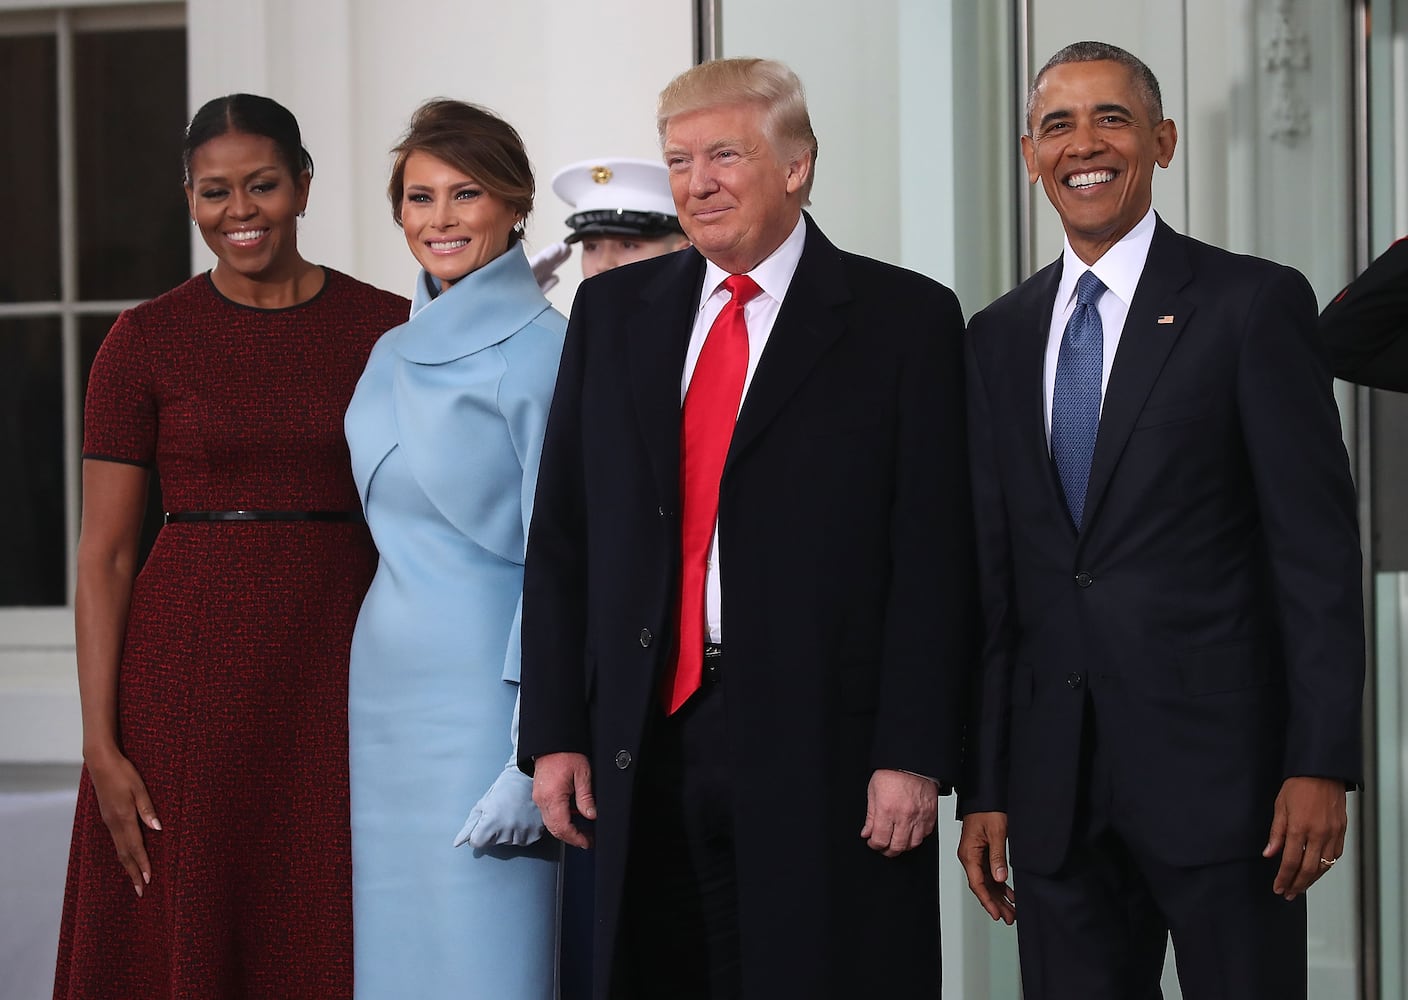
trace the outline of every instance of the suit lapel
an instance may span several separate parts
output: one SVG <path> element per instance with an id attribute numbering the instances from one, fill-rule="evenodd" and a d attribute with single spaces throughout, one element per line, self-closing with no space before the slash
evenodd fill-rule
<path id="1" fill-rule="evenodd" d="M 1063 513 L 1062 520 L 1069 525 L 1070 520 L 1051 458 L 1046 426 L 1044 378 L 1046 351 L 1055 299 L 1063 272 L 1060 259 L 1035 274 L 1024 291 L 1024 299 L 1019 308 L 1019 315 L 1028 318 L 1025 327 L 1015 333 L 1015 351 L 1012 361 L 1014 385 L 1018 387 L 1014 395 L 1018 402 L 1017 418 L 1021 445 L 1039 471 L 1039 478 L 1050 502 Z"/>
<path id="2" fill-rule="evenodd" d="M 1123 328 L 1103 402 L 1086 497 L 1083 528 L 1091 524 L 1141 410 L 1169 354 L 1192 313 L 1193 303 L 1179 294 L 1191 278 L 1191 269 L 1182 238 L 1160 220 L 1139 282 Z"/>
<path id="3" fill-rule="evenodd" d="M 704 270 L 704 259 L 692 249 L 673 255 L 669 265 L 641 290 L 639 301 L 627 324 L 626 339 L 631 388 L 642 437 L 656 482 L 662 507 L 671 511 L 679 509 L 680 452 L 679 445 L 681 417 L 680 386 L 685 356 L 699 300 Z"/>
<path id="4" fill-rule="evenodd" d="M 819 358 L 847 328 L 841 306 L 852 297 L 838 251 L 808 216 L 803 252 L 743 402 L 730 446 L 724 476 L 769 424 L 808 375 Z"/>

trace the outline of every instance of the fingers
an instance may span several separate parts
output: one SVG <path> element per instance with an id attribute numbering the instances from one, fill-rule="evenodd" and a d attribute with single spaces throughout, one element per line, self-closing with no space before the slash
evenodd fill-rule
<path id="1" fill-rule="evenodd" d="M 109 823 L 109 831 L 114 843 L 118 859 L 132 883 L 138 898 L 143 895 L 145 886 L 150 883 L 151 866 L 145 847 L 142 834 L 135 813 L 130 813 L 116 823 Z"/>
<path id="2" fill-rule="evenodd" d="M 117 756 L 88 763 L 101 815 L 113 841 L 118 860 L 131 881 L 136 894 L 141 897 L 151 878 L 151 863 L 145 848 L 142 826 L 154 831 L 160 831 L 162 827 L 142 779 L 127 759 Z"/>
<path id="3" fill-rule="evenodd" d="M 597 814 L 589 767 L 584 772 L 578 775 L 574 781 L 575 793 L 575 805 L 579 814 L 590 820 L 595 820 Z"/>
<path id="4" fill-rule="evenodd" d="M 138 783 L 133 796 L 135 806 L 138 814 L 145 825 L 152 830 L 161 832 L 162 826 L 142 781 L 138 778 Z"/>
<path id="5" fill-rule="evenodd" d="M 867 790 L 867 807 L 865 821 L 860 834 L 870 848 L 891 859 L 917 847 L 934 831 L 937 818 L 937 790 L 934 782 L 916 775 L 890 770 L 877 770 L 872 777 Z"/>
<path id="6" fill-rule="evenodd" d="M 963 821 L 963 828 L 957 853 L 966 875 L 970 890 L 983 908 L 994 921 L 1000 920 L 1010 926 L 1016 919 L 1015 895 L 1006 882 L 1008 867 L 1005 855 L 1006 833 L 1005 813 L 988 813 L 967 815 Z"/>
<path id="7" fill-rule="evenodd" d="M 1001 884 L 1006 883 L 1008 876 L 1008 867 L 1005 855 L 1005 841 L 988 845 L 989 867 L 992 881 Z"/>
<path id="8" fill-rule="evenodd" d="M 596 818 L 596 809 L 591 787 L 591 769 L 584 755 L 572 753 L 556 753 L 543 756 L 536 761 L 533 785 L 533 800 L 541 813 L 544 825 L 553 836 L 569 845 L 586 848 L 591 845 L 590 839 L 572 821 L 572 808 L 574 804 L 582 815 L 590 819 Z"/>
<path id="9" fill-rule="evenodd" d="M 538 795 L 536 778 L 534 800 L 539 806 L 545 826 L 552 835 L 563 842 L 574 846 L 585 847 L 589 846 L 587 838 L 571 821 L 571 793 L 567 789 L 546 792 L 542 798 Z"/>
<path id="10" fill-rule="evenodd" d="M 1285 781 L 1275 803 L 1270 834 L 1263 856 L 1274 857 L 1279 850 L 1281 858 L 1273 884 L 1273 891 L 1290 901 L 1305 891 L 1329 870 L 1342 853 L 1347 822 L 1344 784 L 1330 779 L 1293 777 Z"/>

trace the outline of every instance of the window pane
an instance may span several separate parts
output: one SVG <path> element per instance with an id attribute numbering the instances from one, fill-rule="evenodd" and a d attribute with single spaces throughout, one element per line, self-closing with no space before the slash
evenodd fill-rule
<path id="1" fill-rule="evenodd" d="M 85 315 L 79 318 L 79 340 L 81 384 L 81 393 L 75 402 L 81 427 L 82 410 L 89 374 L 96 354 L 108 331 L 117 317 L 113 315 Z M 150 477 L 147 508 L 143 523 L 139 548 L 138 569 L 144 562 L 161 527 L 164 513 L 158 477 L 154 470 Z"/>
<path id="2" fill-rule="evenodd" d="M 189 224 L 181 176 L 180 153 L 186 108 L 185 31 L 178 29 L 82 32 L 75 35 L 75 95 L 79 276 L 79 299 L 89 300 L 150 298 L 180 283 L 190 272 Z"/>
<path id="3" fill-rule="evenodd" d="M 67 602 L 65 524 L 61 326 L 57 316 L 0 320 L 0 468 L 19 471 L 17 488 L 0 489 L 0 605 L 63 605 Z"/>
<path id="4" fill-rule="evenodd" d="M 57 300 L 60 296 L 58 129 L 56 85 L 56 43 L 53 35 L 0 37 L 0 150 L 0 189 L 5 192 L 7 238 L 0 242 L 0 302 Z"/>

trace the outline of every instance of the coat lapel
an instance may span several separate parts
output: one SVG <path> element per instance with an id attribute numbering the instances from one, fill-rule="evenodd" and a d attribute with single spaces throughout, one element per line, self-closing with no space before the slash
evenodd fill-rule
<path id="1" fill-rule="evenodd" d="M 629 319 L 626 334 L 629 380 L 641 433 L 658 488 L 662 507 L 673 512 L 679 506 L 681 400 L 680 387 L 684 361 L 698 303 L 704 271 L 703 257 L 691 249 L 672 255 L 669 265 L 641 290 L 637 307 Z"/>
<path id="2" fill-rule="evenodd" d="M 730 469 L 779 412 L 813 368 L 817 360 L 847 328 L 840 306 L 852 298 L 838 251 L 807 216 L 804 248 L 797 268 L 745 396 L 733 434 L 724 472 L 726 478 Z"/>
<path id="3" fill-rule="evenodd" d="M 1019 314 L 1027 318 L 1026 326 L 1015 333 L 1015 349 L 1012 363 L 1018 421 L 1021 446 L 1039 471 L 1039 478 L 1049 501 L 1061 511 L 1061 520 L 1069 526 L 1070 520 L 1051 457 L 1047 433 L 1044 382 L 1046 350 L 1055 300 L 1062 274 L 1062 265 L 1059 259 L 1037 273 L 1025 287 Z"/>
<path id="4" fill-rule="evenodd" d="M 1099 506 L 1138 417 L 1174 345 L 1194 309 L 1192 302 L 1179 294 L 1193 276 L 1182 238 L 1160 220 L 1139 282 L 1123 328 L 1103 402 L 1086 497 L 1082 536 L 1098 514 Z M 1172 321 L 1159 322 L 1159 317 L 1172 317 Z"/>

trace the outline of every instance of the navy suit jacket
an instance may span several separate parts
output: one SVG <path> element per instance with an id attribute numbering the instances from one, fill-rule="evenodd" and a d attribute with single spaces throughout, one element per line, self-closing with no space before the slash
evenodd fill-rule
<path id="1" fill-rule="evenodd" d="M 960 768 L 961 689 L 973 663 L 976 609 L 964 420 L 961 311 L 951 291 L 920 275 L 836 249 L 809 218 L 803 253 L 738 416 L 721 484 L 719 513 L 728 739 L 718 750 L 731 768 L 744 991 L 750 996 L 938 995 L 937 840 L 892 860 L 877 855 L 860 838 L 869 778 L 876 768 L 908 770 L 952 782 Z M 597 995 L 604 998 L 617 946 L 633 804 L 647 718 L 658 709 L 660 677 L 674 655 L 679 576 L 680 380 L 703 280 L 704 258 L 691 249 L 603 273 L 583 283 L 572 312 L 543 452 L 525 573 L 520 764 L 553 751 L 578 751 L 592 758 L 597 806 Z"/>
<path id="2" fill-rule="evenodd" d="M 1360 780 L 1363 623 L 1356 503 L 1328 374 L 1314 345 L 1316 307 L 1312 291 L 1299 272 L 1258 258 L 1235 255 L 1179 235 L 1160 221 L 1123 330 L 1104 398 L 1081 530 L 1072 526 L 1049 453 L 1044 424 L 1043 367 L 1061 260 L 1047 267 L 971 320 L 967 344 L 970 441 L 986 634 L 960 809 L 1007 811 L 1013 859 L 1019 870 L 1053 873 L 1066 858 L 1081 780 L 1082 734 L 1088 712 L 1119 701 L 1099 722 L 1104 758 L 1112 767 L 1120 819 L 1166 864 L 1199 865 L 1252 856 L 1265 845 L 1278 788 L 1289 775 Z"/>

